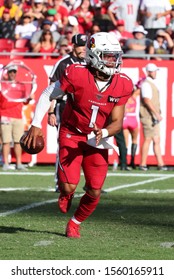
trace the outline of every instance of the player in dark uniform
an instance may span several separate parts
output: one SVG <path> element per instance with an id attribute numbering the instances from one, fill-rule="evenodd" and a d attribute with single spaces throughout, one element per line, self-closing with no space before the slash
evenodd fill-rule
<path id="1" fill-rule="evenodd" d="M 85 61 L 86 52 L 86 48 L 87 36 L 84 34 L 77 34 L 72 37 L 73 51 L 68 54 L 61 59 L 55 64 L 49 77 L 51 83 L 58 81 L 62 76 L 66 67 L 67 67 L 72 64 L 79 64 L 86 65 L 86 59 Z M 48 112 L 48 123 L 52 126 L 58 125 L 58 124 L 61 120 L 61 116 L 66 102 L 67 101 L 62 99 L 62 100 L 57 101 L 56 107 L 54 101 L 52 104 Z"/>
<path id="2" fill-rule="evenodd" d="M 55 82 L 61 78 L 66 68 L 67 67 L 72 64 L 77 64 L 86 65 L 86 59 L 85 61 L 86 53 L 86 48 L 87 36 L 84 34 L 77 34 L 72 37 L 72 41 L 73 47 L 72 52 L 71 52 L 65 56 L 55 64 L 49 77 L 50 79 L 50 83 L 51 83 Z M 66 102 L 66 98 L 57 101 L 56 103 L 53 101 L 49 109 L 48 114 L 48 124 L 52 126 L 56 126 L 58 127 L 61 121 L 62 112 L 63 112 Z M 58 161 L 58 153 L 57 155 L 56 162 L 55 183 L 56 181 L 55 190 L 57 192 L 59 192 L 57 173 Z"/>
<path id="3" fill-rule="evenodd" d="M 46 88 L 41 95 L 35 111 L 35 115 L 31 127 L 28 132 L 24 141 L 27 146 L 35 145 L 37 135 L 42 135 L 41 124 L 42 120 L 50 105 L 49 100 L 61 98 L 65 94 L 69 95 L 67 101 L 63 114 L 59 136 L 59 161 L 58 174 L 60 190 L 58 205 L 61 212 L 67 213 L 70 208 L 73 197 L 78 183 L 80 179 L 81 168 L 83 169 L 87 188 L 86 192 L 82 197 L 78 206 L 73 216 L 69 221 L 66 228 L 66 236 L 70 238 L 80 238 L 80 224 L 92 214 L 99 202 L 102 187 L 106 178 L 108 167 L 108 137 L 116 134 L 121 130 L 123 121 L 125 105 L 133 90 L 133 85 L 131 79 L 126 75 L 120 72 L 122 60 L 122 51 L 119 43 L 111 34 L 104 32 L 99 32 L 90 37 L 87 49 L 86 59 L 88 64 L 87 66 L 77 65 L 71 65 L 65 69 L 63 76 L 60 80 Z"/>

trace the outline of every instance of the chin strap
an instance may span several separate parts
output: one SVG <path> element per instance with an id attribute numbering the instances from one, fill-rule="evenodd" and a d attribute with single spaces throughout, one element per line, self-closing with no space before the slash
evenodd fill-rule
<path id="1" fill-rule="evenodd" d="M 93 66 L 95 69 L 98 65 L 98 56 L 95 54 L 89 49 L 87 49 L 86 54 L 86 60 L 88 64 Z"/>
<path id="2" fill-rule="evenodd" d="M 115 74 L 115 73 L 119 73 L 121 69 L 120 65 L 119 63 L 117 68 L 110 68 L 104 65 L 103 62 L 100 61 L 98 56 L 89 49 L 87 49 L 86 56 L 87 65 L 88 64 L 92 66 L 90 67 L 93 67 L 103 73 L 109 76 L 111 76 Z"/>

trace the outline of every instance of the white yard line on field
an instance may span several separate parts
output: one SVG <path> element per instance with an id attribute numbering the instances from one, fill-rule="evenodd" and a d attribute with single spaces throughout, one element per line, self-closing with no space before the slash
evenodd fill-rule
<path id="1" fill-rule="evenodd" d="M 23 175 L 38 176 L 36 175 L 41 176 L 54 176 L 55 173 L 53 172 L 33 172 L 19 171 L 15 170 L 12 172 L 13 171 L 8 171 L 0 172 L 0 175 L 7 175 L 7 176 L 11 175 L 15 176 L 13 175 Z"/>
<path id="2" fill-rule="evenodd" d="M 148 173 L 148 170 L 146 174 L 146 172 L 139 173 L 135 173 L 127 172 L 129 173 L 119 172 L 117 171 L 112 173 L 110 172 L 107 173 L 107 177 L 119 176 L 130 177 L 163 177 L 167 176 L 165 177 L 171 176 L 169 177 L 174 177 L 174 174 L 170 174 L 164 173 L 166 174 L 158 173 L 160 174 L 154 173 Z M 8 176 L 11 175 L 18 175 L 35 176 L 53 176 L 56 174 L 53 172 L 41 172 L 17 171 L 16 170 L 12 171 L 0 172 L 0 175 Z M 85 173 L 81 172 L 81 175 L 84 176 L 84 174 Z"/>
<path id="3" fill-rule="evenodd" d="M 49 192 L 54 192 L 55 190 L 55 188 L 49 187 L 48 188 L 48 189 L 41 187 L 39 187 L 36 189 L 32 187 L 15 187 L 1 188 L 0 186 L 0 192 L 6 192 L 21 191 L 26 191 L 26 190 L 38 192 L 36 191 L 41 192 L 39 191 Z"/>
<path id="4" fill-rule="evenodd" d="M 139 189 L 141 190 L 130 191 L 133 193 L 137 193 L 142 194 L 146 193 L 147 194 L 156 194 L 161 193 L 159 194 L 164 193 L 162 194 L 170 193 L 174 193 L 174 189 L 163 189 L 165 190 L 159 189 Z"/>
<path id="5" fill-rule="evenodd" d="M 164 173 L 166 174 L 161 173 L 157 174 L 158 173 L 148 173 L 144 172 L 140 173 L 128 173 L 130 172 L 126 173 L 117 173 L 117 171 L 114 173 L 109 173 L 108 171 L 107 177 L 117 176 L 130 177 L 174 177 L 174 174 L 169 173 L 171 174 Z"/>
<path id="6" fill-rule="evenodd" d="M 142 185 L 149 183 L 154 183 L 154 182 L 168 179 L 174 177 L 172 174 L 171 176 L 170 175 L 166 176 L 161 176 L 160 178 L 156 178 L 143 181 L 130 184 L 120 185 L 122 186 L 117 186 L 109 188 L 108 187 L 106 191 L 108 192 L 112 192 L 112 191 L 121 189 L 126 188 L 137 186 Z"/>
<path id="7" fill-rule="evenodd" d="M 0 212 L 0 217 L 4 217 L 9 215 L 18 213 L 24 211 L 34 208 L 42 206 L 47 204 L 54 203 L 58 200 L 56 199 L 52 199 L 54 200 L 49 200 L 41 202 L 35 203 L 18 208 L 1 213 Z M 149 183 L 153 183 L 157 181 L 164 180 L 174 177 L 174 175 L 167 175 L 169 176 L 162 175 L 164 176 L 160 176 L 160 178 L 156 178 L 147 180 L 140 182 L 133 183 L 131 184 L 127 184 L 119 186 L 112 187 L 107 189 L 107 190 L 105 191 L 110 192 L 117 190 L 131 187 L 148 184 Z M 81 197 L 83 194 L 84 193 L 75 195 L 75 197 Z M 136 174 L 135 175 L 136 177 Z"/>
<path id="8" fill-rule="evenodd" d="M 28 187 L 24 187 L 20 188 L 21 187 L 15 188 L 11 187 L 5 188 L 1 188 L 0 186 L 0 192 L 5 192 L 18 191 L 18 190 L 21 191 L 31 190 L 32 189 Z"/>
<path id="9" fill-rule="evenodd" d="M 36 203 L 32 203 L 32 204 L 17 208 L 13 210 L 5 211 L 7 212 L 0 213 L 0 217 L 4 217 L 9 215 L 14 214 L 27 210 L 41 206 L 43 206 L 43 205 L 55 202 L 57 200 L 53 199 L 55 200 L 50 200 Z"/>
<path id="10" fill-rule="evenodd" d="M 51 200 L 44 201 L 42 202 L 34 203 L 24 206 L 17 208 L 13 210 L 5 211 L 7 212 L 0 213 L 0 217 L 4 217 L 9 215 L 14 214 L 28 210 L 30 210 L 30 209 L 42 206 L 46 206 L 44 205 L 49 204 L 57 202 L 57 199 L 53 199 Z M 84 194 L 78 194 L 80 195 L 76 195 L 73 197 L 80 197 Z"/>

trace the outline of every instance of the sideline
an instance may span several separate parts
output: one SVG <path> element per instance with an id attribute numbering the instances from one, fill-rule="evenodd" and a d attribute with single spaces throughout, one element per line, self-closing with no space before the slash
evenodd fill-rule
<path id="1" fill-rule="evenodd" d="M 174 177 L 174 174 L 161 173 L 157 174 L 158 173 L 151 173 L 147 171 L 144 174 L 144 171 L 140 171 L 140 173 L 131 173 L 131 171 L 127 173 L 123 172 L 125 171 L 121 172 L 116 171 L 114 172 L 108 172 L 106 177 L 118 176 L 131 177 L 160 177 L 167 176 L 165 177 L 171 176 L 169 177 Z M 16 171 L 7 171 L 1 172 L 0 170 L 0 175 L 8 175 L 6 176 L 13 175 L 18 175 L 35 176 L 53 176 L 56 174 L 53 172 L 34 172 L 18 171 L 14 170 Z M 84 174 L 85 173 L 81 172 L 81 176 L 84 176 Z"/>

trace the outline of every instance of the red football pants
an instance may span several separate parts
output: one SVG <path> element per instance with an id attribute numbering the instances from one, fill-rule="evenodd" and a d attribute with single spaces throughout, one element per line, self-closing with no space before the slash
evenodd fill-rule
<path id="1" fill-rule="evenodd" d="M 71 131 L 67 129 L 69 128 L 62 127 L 59 134 L 59 158 L 58 177 L 60 182 L 73 184 L 78 185 L 80 178 L 81 168 L 83 168 L 84 173 L 87 186 L 96 189 L 101 189 L 105 180 L 108 168 L 108 150 L 104 149 L 98 149 L 94 147 L 90 146 L 86 143 L 87 141 L 86 135 L 82 134 L 77 131 Z"/>

